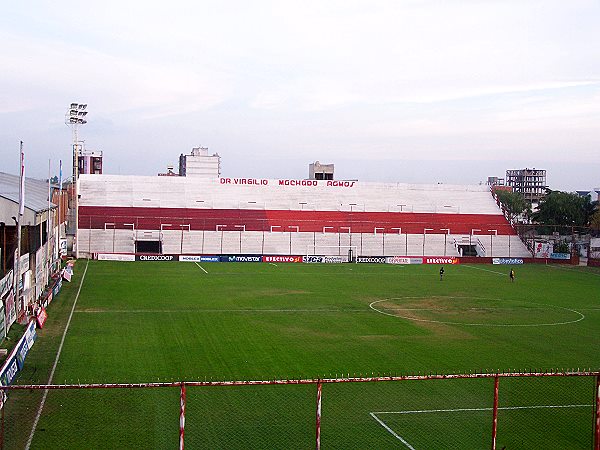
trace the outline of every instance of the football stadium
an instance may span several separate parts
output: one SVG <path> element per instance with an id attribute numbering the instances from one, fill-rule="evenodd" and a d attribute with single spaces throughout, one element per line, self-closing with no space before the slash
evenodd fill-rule
<path id="1" fill-rule="evenodd" d="M 78 216 L 73 252 L 78 259 L 63 258 L 61 287 L 44 306 L 50 316 L 44 325 L 32 320 L 3 367 L 2 444 L 7 448 L 337 448 L 341 449 L 430 448 L 598 448 L 600 375 L 597 354 L 600 342 L 599 269 L 573 265 L 571 259 L 537 258 L 510 222 L 489 186 L 360 182 L 347 180 L 163 177 L 81 174 L 78 183 Z"/>
<path id="2" fill-rule="evenodd" d="M 600 450 L 600 1 L 252 1 L 87 2 L 4 2 L 0 19 L 0 317 L 0 450 L 118 449 L 317 450 Z"/>

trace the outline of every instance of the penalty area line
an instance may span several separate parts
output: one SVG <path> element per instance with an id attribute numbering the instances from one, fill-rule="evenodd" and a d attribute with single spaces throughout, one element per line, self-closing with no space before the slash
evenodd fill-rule
<path id="1" fill-rule="evenodd" d="M 395 432 L 383 421 L 376 416 L 376 413 L 371 412 L 370 414 L 373 419 L 377 421 L 381 426 L 393 436 L 400 441 L 408 448 L 411 450 L 415 450 L 416 449 L 412 446 L 403 438 Z"/>
<path id="2" fill-rule="evenodd" d="M 494 409 L 490 407 L 485 407 L 481 408 L 467 408 L 445 409 L 419 410 L 395 411 L 388 411 L 370 412 L 369 415 L 381 425 L 384 429 L 410 449 L 415 450 L 415 448 L 408 443 L 409 442 L 393 430 L 381 419 L 376 415 L 381 414 L 412 414 L 435 413 L 458 412 L 467 412 L 490 411 Z M 539 405 L 523 406 L 499 407 L 498 410 L 516 410 L 539 409 L 549 409 L 580 408 L 580 407 L 593 408 L 594 404 L 570 404 L 566 405 Z"/>
<path id="3" fill-rule="evenodd" d="M 88 259 L 71 311 L 61 339 L 61 340 L 53 366 L 47 383 L 48 385 L 52 383 L 54 374 L 61 354 L 64 343 L 77 303 L 85 278 L 89 264 L 89 259 Z M 44 407 L 48 392 L 48 389 L 45 389 L 37 412 L 33 424 L 32 429 L 28 438 L 25 449 L 30 450 L 31 443 Z"/>
<path id="4" fill-rule="evenodd" d="M 201 265 L 196 262 L 194 263 L 203 271 L 207 274 L 209 273 L 201 266 Z"/>
<path id="5" fill-rule="evenodd" d="M 387 426 L 385 422 L 375 415 L 375 413 L 369 413 L 373 419 L 374 419 L 389 433 L 405 445 L 411 450 L 415 450 L 415 448 L 411 445 L 401 436 L 389 427 Z"/>

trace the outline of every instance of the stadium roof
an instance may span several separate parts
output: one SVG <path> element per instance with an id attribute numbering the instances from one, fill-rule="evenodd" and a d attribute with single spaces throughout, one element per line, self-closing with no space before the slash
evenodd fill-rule
<path id="1" fill-rule="evenodd" d="M 12 217 L 18 212 L 19 197 L 19 176 L 0 172 L 0 221 L 9 224 L 13 223 Z M 25 209 L 30 211 L 36 215 L 48 211 L 48 186 L 47 182 L 26 177 L 25 182 Z M 56 208 L 54 204 L 50 203 L 50 209 Z M 33 223 L 28 224 L 33 225 Z"/>

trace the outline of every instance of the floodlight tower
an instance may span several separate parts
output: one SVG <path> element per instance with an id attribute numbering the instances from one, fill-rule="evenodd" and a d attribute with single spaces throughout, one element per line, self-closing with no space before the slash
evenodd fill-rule
<path id="1" fill-rule="evenodd" d="M 78 168 L 79 145 L 78 134 L 78 127 L 87 123 L 86 117 L 88 113 L 86 110 L 88 104 L 71 103 L 65 117 L 65 124 L 71 128 L 73 141 L 73 184 L 74 200 L 73 204 L 74 208 L 74 219 L 75 231 L 74 246 L 75 248 L 74 255 L 77 259 L 79 255 L 78 248 L 78 178 L 79 173 Z"/>

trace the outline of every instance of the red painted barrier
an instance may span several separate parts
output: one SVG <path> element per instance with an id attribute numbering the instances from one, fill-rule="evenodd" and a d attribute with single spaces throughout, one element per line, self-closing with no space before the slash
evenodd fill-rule
<path id="1" fill-rule="evenodd" d="M 224 231 L 240 231 L 240 227 L 244 226 L 245 231 L 308 232 L 349 233 L 374 233 L 377 227 L 377 232 L 411 234 L 422 234 L 426 228 L 428 234 L 446 234 L 450 229 L 450 234 L 471 234 L 473 229 L 496 230 L 498 235 L 516 235 L 515 231 L 503 215 L 388 212 L 311 211 L 219 209 L 203 209 L 81 206 L 79 210 L 79 229 L 103 229 L 107 228 L 153 230 L 181 230 L 182 224 L 191 230 Z M 483 231 L 479 234 L 487 234 Z"/>

